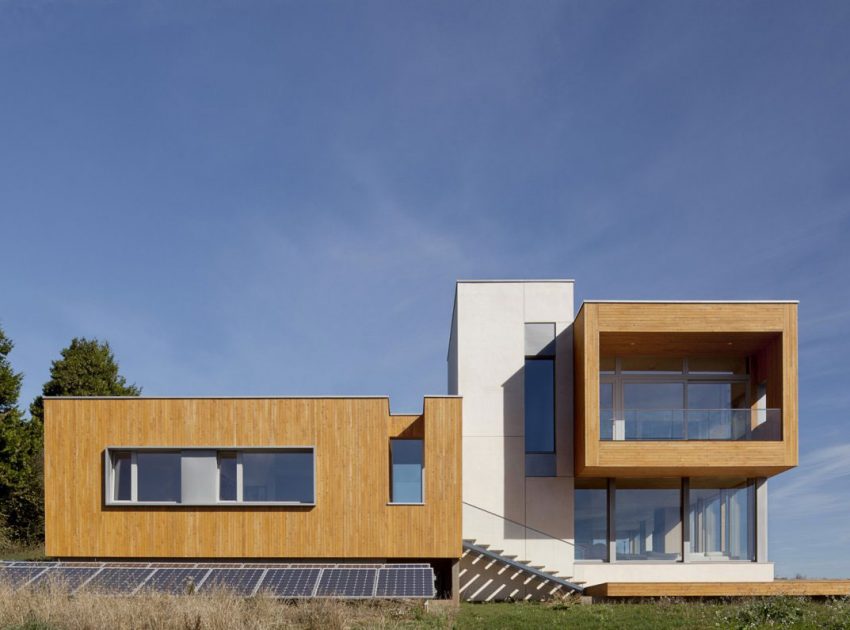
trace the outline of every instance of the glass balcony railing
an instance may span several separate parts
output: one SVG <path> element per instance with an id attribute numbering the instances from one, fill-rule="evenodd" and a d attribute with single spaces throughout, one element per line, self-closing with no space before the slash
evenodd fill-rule
<path id="1" fill-rule="evenodd" d="M 781 409 L 630 409 L 619 411 L 602 409 L 600 413 L 600 440 L 711 440 L 740 441 L 782 441 Z"/>

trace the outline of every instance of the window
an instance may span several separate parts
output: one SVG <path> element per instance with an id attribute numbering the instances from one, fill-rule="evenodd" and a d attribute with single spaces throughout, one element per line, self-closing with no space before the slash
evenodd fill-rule
<path id="1" fill-rule="evenodd" d="M 112 458 L 113 474 L 113 496 L 115 501 L 132 501 L 131 487 L 132 481 L 132 472 L 131 467 L 132 455 L 128 452 L 119 452 L 114 454 Z"/>
<path id="2" fill-rule="evenodd" d="M 525 361 L 523 373 L 524 385 L 524 425 L 525 447 L 525 477 L 554 477 L 557 473 L 557 463 L 555 454 L 556 414 L 555 373 L 556 329 L 555 323 L 525 323 Z"/>
<path id="3" fill-rule="evenodd" d="M 137 479 L 137 496 L 139 502 L 172 502 L 179 503 L 181 499 L 181 475 L 180 452 L 173 452 L 140 451 L 136 455 Z"/>
<path id="4" fill-rule="evenodd" d="M 218 452 L 219 491 L 218 497 L 220 501 L 237 501 L 237 452 Z"/>
<path id="5" fill-rule="evenodd" d="M 683 439 L 683 416 L 684 388 L 682 383 L 623 383 L 625 439 Z"/>
<path id="6" fill-rule="evenodd" d="M 660 481 L 652 484 L 659 487 L 640 487 L 641 482 L 618 479 L 615 500 L 616 556 L 617 561 L 630 560 L 676 561 L 681 559 L 682 538 L 681 521 L 681 480 Z"/>
<path id="7" fill-rule="evenodd" d="M 600 357 L 600 440 L 730 440 L 753 439 L 751 428 L 753 417 L 750 396 L 750 379 L 747 373 L 747 358 L 681 358 L 638 356 L 609 357 Z"/>
<path id="8" fill-rule="evenodd" d="M 733 480 L 708 480 L 692 478 L 690 483 L 688 507 L 691 551 L 690 560 L 739 560 L 750 561 L 755 560 L 754 541 L 755 517 L 755 487 L 745 479 Z"/>
<path id="9" fill-rule="evenodd" d="M 267 502 L 314 503 L 313 484 L 314 471 L 312 450 L 282 452 L 246 451 L 242 453 L 243 502 Z"/>
<path id="10" fill-rule="evenodd" d="M 282 447 L 278 448 L 248 448 L 236 450 L 222 450 L 195 448 L 177 450 L 155 449 L 106 449 L 107 474 L 105 478 L 107 504 L 127 503 L 142 505 L 173 504 L 214 506 L 224 503 L 286 505 L 313 505 L 315 501 L 315 453 L 313 447 Z"/>
<path id="11" fill-rule="evenodd" d="M 554 359 L 527 359 L 525 363 L 524 375 L 525 393 L 525 447 L 526 453 L 553 453 L 555 449 L 554 420 L 555 413 L 554 370 Z"/>
<path id="12" fill-rule="evenodd" d="M 608 518 L 607 479 L 599 480 L 576 480 L 574 516 L 575 548 L 575 560 L 600 560 L 604 561 L 608 559 Z"/>
<path id="13" fill-rule="evenodd" d="M 423 491 L 424 447 L 422 439 L 392 439 L 390 443 L 391 457 L 391 475 L 390 502 L 400 504 L 416 504 L 424 502 Z"/>

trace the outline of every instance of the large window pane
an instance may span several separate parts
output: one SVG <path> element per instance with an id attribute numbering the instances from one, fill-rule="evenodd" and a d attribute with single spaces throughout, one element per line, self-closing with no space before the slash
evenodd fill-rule
<path id="1" fill-rule="evenodd" d="M 751 415 L 746 398 L 746 383 L 689 383 L 688 388 L 688 439 L 740 439 L 747 435 L 751 421 Z"/>
<path id="2" fill-rule="evenodd" d="M 219 486 L 219 500 L 224 501 L 237 501 L 237 454 L 234 452 L 220 452 L 218 456 Z"/>
<path id="3" fill-rule="evenodd" d="M 154 452 L 138 451 L 137 456 L 137 487 L 138 501 L 181 502 L 181 461 L 179 452 Z"/>
<path id="4" fill-rule="evenodd" d="M 684 435 L 684 383 L 627 383 L 623 385 L 625 433 L 626 439 L 682 439 Z"/>
<path id="5" fill-rule="evenodd" d="M 719 483 L 692 480 L 689 496 L 689 521 L 691 545 L 691 560 L 754 560 L 755 491 L 752 485 L 743 480 L 735 482 Z"/>
<path id="6" fill-rule="evenodd" d="M 604 486 L 599 488 L 576 488 L 575 495 L 574 529 L 575 533 L 575 559 L 580 560 L 607 560 L 608 555 L 607 532 L 607 490 Z"/>
<path id="7" fill-rule="evenodd" d="M 555 422 L 554 360 L 550 359 L 543 360 L 526 360 L 524 372 L 525 420 L 525 451 L 532 453 L 550 453 L 555 451 Z"/>
<path id="8" fill-rule="evenodd" d="M 113 496 L 114 500 L 123 501 L 129 501 L 132 499 L 131 492 L 131 485 L 132 481 L 131 472 L 131 453 L 115 453 L 113 456 Z"/>
<path id="9" fill-rule="evenodd" d="M 679 488 L 621 488 L 616 489 L 615 510 L 617 560 L 675 561 L 681 559 L 681 519 L 680 515 L 681 493 Z"/>
<path id="10" fill-rule="evenodd" d="M 314 475 L 313 452 L 306 451 L 266 452 L 255 452 L 247 451 L 242 454 L 243 474 L 243 501 L 289 502 L 314 503 Z"/>
<path id="11" fill-rule="evenodd" d="M 391 444 L 391 465 L 392 469 L 391 492 L 391 503 L 421 503 L 423 499 L 423 440 L 414 439 L 392 439 Z"/>

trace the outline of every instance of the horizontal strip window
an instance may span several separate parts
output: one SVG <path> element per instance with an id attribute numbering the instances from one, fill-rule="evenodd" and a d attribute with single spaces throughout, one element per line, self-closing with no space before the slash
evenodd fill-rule
<path id="1" fill-rule="evenodd" d="M 201 506 L 254 505 L 308 506 L 315 505 L 315 483 L 316 471 L 314 447 L 277 447 L 197 448 L 183 449 L 144 447 L 111 447 L 105 450 L 105 501 L 107 505 L 172 505 Z"/>

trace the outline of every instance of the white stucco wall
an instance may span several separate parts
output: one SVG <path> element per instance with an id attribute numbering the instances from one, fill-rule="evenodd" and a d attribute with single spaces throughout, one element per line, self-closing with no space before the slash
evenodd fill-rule
<path id="1" fill-rule="evenodd" d="M 458 282 L 449 350 L 449 388 L 456 380 L 456 393 L 463 396 L 463 501 L 498 515 L 572 542 L 573 461 L 572 456 L 572 357 L 573 285 L 572 281 L 540 282 Z M 554 322 L 556 335 L 556 430 L 557 478 L 525 478 L 523 367 L 525 359 L 525 323 Z M 510 524 L 485 512 L 466 508 L 464 512 L 464 538 L 472 538 L 525 560 L 569 575 L 573 564 L 572 546 Z"/>
<path id="2" fill-rule="evenodd" d="M 770 563 L 740 562 L 666 563 L 634 562 L 630 563 L 579 563 L 574 564 L 574 579 L 585 582 L 587 586 L 608 582 L 766 582 L 774 580 L 774 565 Z"/>
<path id="3" fill-rule="evenodd" d="M 609 581 L 772 581 L 773 565 L 765 562 L 755 563 L 574 563 L 573 358 L 572 324 L 574 316 L 572 281 L 506 281 L 502 282 L 458 282 L 448 352 L 448 391 L 463 396 L 463 501 L 476 507 L 463 506 L 463 537 L 566 576 L 592 584 Z M 525 477 L 523 366 L 525 359 L 525 323 L 555 322 L 556 340 L 556 477 Z M 762 531 L 759 539 L 760 559 L 766 559 L 766 542 Z M 758 499 L 766 506 L 765 490 Z M 766 522 L 766 512 L 758 517 Z M 530 530 L 547 533 L 550 538 Z"/>

